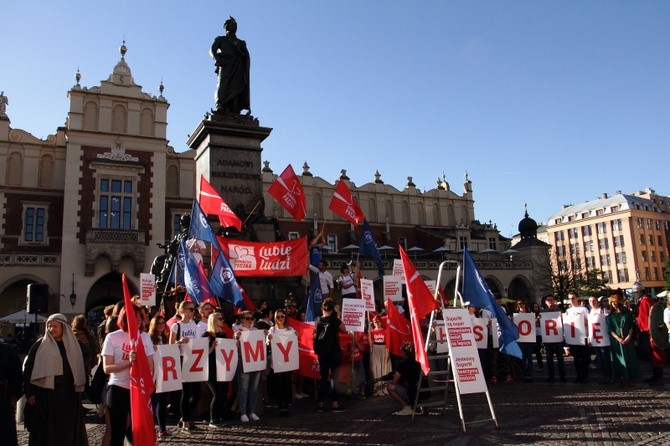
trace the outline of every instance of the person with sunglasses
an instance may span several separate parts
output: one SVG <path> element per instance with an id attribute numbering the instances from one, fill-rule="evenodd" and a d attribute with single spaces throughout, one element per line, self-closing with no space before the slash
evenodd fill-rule
<path id="1" fill-rule="evenodd" d="M 280 416 L 289 416 L 288 406 L 291 402 L 292 388 L 292 379 L 293 371 L 286 371 L 284 372 L 273 372 L 269 377 L 270 386 L 274 391 L 274 393 L 278 407 Z M 267 337 L 267 345 L 269 346 L 273 336 L 278 333 L 288 333 L 295 331 L 292 327 L 288 326 L 287 317 L 283 309 L 277 309 L 274 314 L 274 326 L 270 327 Z M 271 357 L 268 357 L 269 363 L 272 364 Z"/>
<path id="2" fill-rule="evenodd" d="M 197 326 L 193 319 L 195 311 L 195 306 L 193 302 L 189 301 L 182 301 L 179 308 L 181 316 L 181 320 L 172 325 L 169 340 L 170 344 L 180 344 L 180 351 L 183 345 L 188 343 L 190 339 L 194 339 L 197 334 Z M 201 390 L 200 382 L 182 382 L 182 394 L 180 404 L 181 415 L 182 417 L 179 422 L 183 430 L 189 432 L 194 428 L 192 420 L 194 411 L 200 398 Z"/>
<path id="3" fill-rule="evenodd" d="M 251 421 L 257 421 L 261 418 L 255 413 L 261 373 L 260 371 L 248 372 L 243 372 L 243 361 L 240 359 L 236 373 L 237 392 L 240 414 L 240 420 L 244 423 Z M 238 342 L 238 350 L 239 352 L 241 333 L 244 331 L 251 331 L 258 330 L 255 326 L 255 317 L 251 311 L 246 310 L 241 313 L 241 323 L 235 334 L 235 338 Z M 242 357 L 240 351 L 240 358 Z"/>

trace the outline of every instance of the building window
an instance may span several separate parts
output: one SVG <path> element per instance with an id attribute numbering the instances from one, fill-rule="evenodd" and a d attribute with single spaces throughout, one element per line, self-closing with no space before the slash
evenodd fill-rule
<path id="1" fill-rule="evenodd" d="M 465 236 L 459 236 L 459 248 L 462 252 L 463 251 L 468 248 L 468 238 Z"/>
<path id="2" fill-rule="evenodd" d="M 134 196 L 134 186 L 133 181 L 125 179 L 103 178 L 99 180 L 99 189 L 98 198 L 99 202 L 98 217 L 98 227 L 102 229 L 133 229 L 132 223 Z"/>
<path id="3" fill-rule="evenodd" d="M 563 231 L 558 231 L 554 233 L 555 239 L 556 242 L 560 242 L 564 240 L 564 235 Z"/>
<path id="4" fill-rule="evenodd" d="M 617 253 L 616 256 L 616 263 L 619 264 L 626 264 L 627 259 L 626 257 L 626 253 L 624 252 L 620 253 Z"/>
<path id="5" fill-rule="evenodd" d="M 655 226 L 656 230 L 660 230 L 660 222 L 659 220 L 655 220 Z"/>
<path id="6" fill-rule="evenodd" d="M 612 206 L 611 208 L 611 212 L 617 212 L 619 209 L 619 207 L 617 206 Z"/>
<path id="7" fill-rule="evenodd" d="M 592 269 L 596 267 L 595 257 L 591 256 L 590 257 L 586 257 L 586 264 L 587 268 L 591 268 Z"/>
<path id="8" fill-rule="evenodd" d="M 623 228 L 622 221 L 621 219 L 617 219 L 612 221 L 612 231 L 621 231 Z M 613 210 L 614 212 L 614 207 Z"/>
<path id="9" fill-rule="evenodd" d="M 661 251 L 660 251 L 659 255 L 660 257 L 660 261 L 664 263 L 666 261 L 665 258 L 665 252 Z"/>
<path id="10" fill-rule="evenodd" d="M 47 205 L 37 205 L 32 204 L 28 205 L 24 205 L 23 214 L 23 233 L 21 239 L 23 243 L 32 244 L 45 244 L 47 239 L 46 232 Z"/>
<path id="11" fill-rule="evenodd" d="M 596 215 L 599 216 L 603 215 L 604 213 L 604 209 L 599 209 L 597 210 L 596 211 Z"/>
<path id="12" fill-rule="evenodd" d="M 601 250 L 605 250 L 609 249 L 609 240 L 606 238 L 602 238 L 604 239 L 599 239 L 599 247 Z"/>
<path id="13" fill-rule="evenodd" d="M 648 218 L 646 222 L 647 224 L 647 229 L 651 229 L 652 227 L 652 223 L 651 219 Z"/>
<path id="14" fill-rule="evenodd" d="M 601 264 L 601 266 L 611 266 L 611 258 L 609 254 L 605 254 L 600 256 Z"/>
<path id="15" fill-rule="evenodd" d="M 580 247 L 579 243 L 573 243 L 575 244 L 571 244 L 571 253 L 574 255 L 579 255 L 580 253 Z"/>
<path id="16" fill-rule="evenodd" d="M 646 262 L 647 260 L 647 253 L 644 249 L 643 251 L 642 249 L 641 254 L 642 261 Z"/>
<path id="17" fill-rule="evenodd" d="M 658 269 L 657 267 L 654 267 L 652 271 L 653 271 L 653 280 L 659 280 L 659 276 Z"/>
<path id="18" fill-rule="evenodd" d="M 645 243 L 646 238 L 645 240 L 645 235 L 643 234 L 639 234 L 640 242 L 641 245 L 645 245 L 646 241 Z"/>
<path id="19" fill-rule="evenodd" d="M 643 218 L 639 217 L 637 219 L 637 228 L 639 229 L 643 229 Z"/>
<path id="20" fill-rule="evenodd" d="M 300 235 L 298 231 L 289 231 L 288 234 L 288 240 L 296 240 L 300 238 Z"/>
<path id="21" fill-rule="evenodd" d="M 611 275 L 610 271 L 603 271 L 602 274 L 603 280 L 606 282 L 610 282 L 610 279 Z"/>
<path id="22" fill-rule="evenodd" d="M 663 246 L 663 240 L 661 235 L 658 235 L 657 238 L 658 246 Z"/>
<path id="23" fill-rule="evenodd" d="M 326 245 L 327 249 L 331 252 L 337 252 L 338 248 L 337 237 L 337 235 L 332 234 L 328 234 L 326 237 Z"/>
<path id="24" fill-rule="evenodd" d="M 649 267 L 645 267 L 644 270 L 643 275 L 644 273 L 644 279 L 642 280 L 650 280 L 650 271 Z"/>
<path id="25" fill-rule="evenodd" d="M 582 236 L 584 236 L 584 237 L 592 235 L 592 229 L 590 225 L 588 225 L 582 227 Z"/>
<path id="26" fill-rule="evenodd" d="M 497 239 L 494 237 L 489 237 L 488 242 L 489 240 L 489 244 L 488 248 L 497 251 Z"/>
<path id="27" fill-rule="evenodd" d="M 607 232 L 607 224 L 604 222 L 599 222 L 601 223 L 597 223 L 596 227 L 597 229 L 597 233 L 600 234 L 606 234 Z"/>
<path id="28" fill-rule="evenodd" d="M 624 269 L 619 269 L 617 270 L 617 274 L 618 282 L 626 282 L 630 279 L 628 279 L 628 274 L 627 269 L 623 268 Z"/>
<path id="29" fill-rule="evenodd" d="M 650 234 L 648 237 L 649 241 L 649 245 L 652 246 L 654 245 L 654 239 L 653 235 Z"/>
<path id="30" fill-rule="evenodd" d="M 650 256 L 650 258 L 652 262 L 656 262 L 656 252 L 654 251 L 650 251 L 651 258 Z"/>
<path id="31" fill-rule="evenodd" d="M 578 229 L 576 228 L 570 228 L 568 231 L 569 238 L 571 239 L 578 238 Z"/>
<path id="32" fill-rule="evenodd" d="M 594 250 L 594 246 L 593 241 L 588 241 L 584 243 L 584 252 L 593 252 Z"/>
<path id="33" fill-rule="evenodd" d="M 617 248 L 621 248 L 625 247 L 624 240 L 623 236 L 621 235 L 614 237 L 614 247 Z"/>

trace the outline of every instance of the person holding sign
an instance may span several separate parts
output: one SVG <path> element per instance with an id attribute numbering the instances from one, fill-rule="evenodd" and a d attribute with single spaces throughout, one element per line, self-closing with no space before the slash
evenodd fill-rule
<path id="1" fill-rule="evenodd" d="M 152 395 L 152 404 L 155 417 L 159 427 L 158 437 L 161 438 L 166 437 L 171 435 L 166 426 L 167 416 L 167 407 L 169 400 L 169 393 L 160 393 L 154 392 Z M 168 339 L 165 333 L 165 317 L 158 312 L 151 320 L 148 333 L 151 339 L 155 351 L 157 350 L 158 346 L 168 344 Z"/>
<path id="2" fill-rule="evenodd" d="M 610 313 L 607 317 L 607 330 L 611 337 L 613 366 L 614 377 L 619 380 L 620 386 L 624 386 L 633 387 L 635 379 L 641 379 L 641 373 L 638 364 L 633 338 L 634 326 L 635 322 L 632 313 L 624 306 L 623 297 L 618 294 L 614 294 L 608 299 L 612 309 Z"/>
<path id="3" fill-rule="evenodd" d="M 608 384 L 612 382 L 612 367 L 610 338 L 607 334 L 607 328 L 606 319 L 609 314 L 609 310 L 600 304 L 600 301 L 594 296 L 589 296 L 589 303 L 591 307 L 589 314 L 589 339 L 591 344 L 591 348 L 595 351 L 597 360 L 602 374 L 601 384 Z"/>
<path id="4" fill-rule="evenodd" d="M 547 367 L 548 371 L 548 377 L 547 382 L 554 382 L 555 378 L 554 361 L 554 356 L 556 359 L 560 381 L 566 383 L 566 377 L 563 353 L 563 343 L 562 334 L 554 331 L 560 328 L 555 324 L 549 325 L 554 321 L 558 320 L 560 323 L 561 315 L 560 309 L 553 295 L 549 294 L 544 299 L 546 307 L 542 312 L 542 328 L 543 342 L 545 346 Z M 553 338 L 558 338 L 560 334 L 561 341 L 553 340 Z"/>
<path id="5" fill-rule="evenodd" d="M 293 371 L 285 371 L 283 372 L 275 372 L 270 375 L 269 379 L 271 386 L 274 390 L 280 416 L 289 416 L 288 406 L 291 402 L 292 386 L 292 379 Z M 274 335 L 278 333 L 285 333 L 295 332 L 295 330 L 287 325 L 287 317 L 283 309 L 277 309 L 274 314 L 274 326 L 270 327 L 267 337 L 267 345 L 270 345 Z M 271 359 L 269 364 L 272 364 Z"/>
<path id="6" fill-rule="evenodd" d="M 217 381 L 216 358 L 216 353 L 215 351 L 217 338 L 227 338 L 223 330 L 224 320 L 221 312 L 214 312 L 208 315 L 207 324 L 207 329 L 202 337 L 208 337 L 209 350 L 209 368 L 207 385 L 211 391 L 212 397 L 210 404 L 210 427 L 218 427 L 222 424 L 223 416 L 223 410 L 228 392 L 229 382 Z"/>
<path id="7" fill-rule="evenodd" d="M 570 306 L 566 311 L 564 317 L 564 329 L 566 333 L 565 338 L 574 359 L 574 365 L 576 373 L 576 378 L 575 383 L 588 383 L 590 357 L 589 348 L 586 342 L 588 322 L 588 310 L 581 303 L 579 297 L 575 291 L 572 291 L 567 294 L 570 301 Z"/>
<path id="8" fill-rule="evenodd" d="M 257 403 L 259 383 L 260 383 L 261 371 L 256 371 L 244 372 L 242 341 L 241 343 L 242 332 L 259 330 L 254 326 L 255 318 L 251 311 L 246 310 L 241 313 L 241 325 L 236 329 L 235 338 L 238 342 L 238 348 L 240 356 L 236 377 L 238 401 L 241 415 L 240 420 L 244 423 L 251 421 L 257 421 L 260 419 L 255 412 Z"/>
<path id="9" fill-rule="evenodd" d="M 182 301 L 179 307 L 179 311 L 181 315 L 181 320 L 172 325 L 169 340 L 169 344 L 180 344 L 180 351 L 191 339 L 195 339 L 198 331 L 196 323 L 193 319 L 195 311 L 195 306 L 193 302 L 189 301 Z M 201 386 L 199 382 L 183 382 L 182 387 L 182 392 L 180 404 L 181 416 L 180 424 L 184 431 L 191 431 L 194 427 L 192 424 L 193 413 L 201 396 Z"/>
<path id="10" fill-rule="evenodd" d="M 337 283 L 341 291 L 341 298 L 357 298 L 357 289 L 355 285 L 355 278 L 358 271 L 359 265 L 358 261 L 356 263 L 355 272 L 350 274 L 349 265 L 345 264 L 341 266 L 341 275 L 337 279 Z"/>

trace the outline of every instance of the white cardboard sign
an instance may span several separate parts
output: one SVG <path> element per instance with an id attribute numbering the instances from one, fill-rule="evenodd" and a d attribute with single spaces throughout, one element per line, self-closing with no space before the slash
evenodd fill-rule
<path id="1" fill-rule="evenodd" d="M 458 390 L 460 394 L 480 393 L 487 391 L 486 384 L 483 373 L 472 330 L 471 317 L 466 309 L 450 309 L 445 311 L 445 317 L 446 329 L 454 375 L 458 385 Z"/>

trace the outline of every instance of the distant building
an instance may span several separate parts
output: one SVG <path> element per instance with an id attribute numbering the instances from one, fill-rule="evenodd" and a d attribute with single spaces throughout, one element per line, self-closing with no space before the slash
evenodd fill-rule
<path id="1" fill-rule="evenodd" d="M 576 274 L 595 269 L 602 271 L 611 288 L 630 289 L 637 278 L 647 288 L 659 292 L 664 286 L 663 274 L 669 250 L 670 218 L 670 197 L 658 195 L 651 189 L 629 194 L 618 192 L 611 196 L 605 193 L 600 198 L 577 205 L 568 205 L 552 216 L 547 225 L 547 231 L 552 248 L 552 265 L 556 273 Z"/>
<path id="2" fill-rule="evenodd" d="M 69 107 L 66 123 L 45 139 L 38 139 L 25 130 L 11 128 L 6 97 L 0 98 L 0 181 L 0 317 L 25 307 L 27 284 L 36 283 L 49 285 L 48 312 L 96 314 L 102 306 L 121 299 L 120 273 L 127 273 L 132 291 L 138 290 L 140 272 L 150 272 L 153 259 L 164 252 L 158 246 L 178 233 L 180 216 L 189 213 L 200 175 L 193 150 L 178 152 L 166 140 L 168 104 L 160 84 L 158 96 L 146 92 L 136 83 L 125 59 L 126 47 L 121 47 L 121 57 L 108 79 L 93 87 L 81 87 L 79 72 L 74 86 L 68 91 Z M 346 181 L 369 221 L 379 245 L 388 245 L 391 249 L 382 253 L 389 275 L 400 244 L 407 249 L 425 279 L 436 279 L 438 266 L 445 259 L 461 260 L 462 249 L 471 249 L 484 277 L 496 293 L 532 300 L 539 300 L 532 256 L 509 256 L 510 241 L 501 235 L 494 224 L 476 221 L 472 184 L 466 173 L 462 194 L 455 193 L 443 177 L 432 190 L 420 191 L 410 177 L 402 191 L 384 183 L 378 171 L 371 182 L 358 186 L 349 180 L 344 169 L 336 180 Z M 267 161 L 261 173 L 264 196 L 263 214 L 275 225 L 275 237 L 289 239 L 317 233 L 324 221 L 332 273 L 338 274 L 340 265 L 354 259 L 358 237 L 355 228 L 328 209 L 335 184 L 313 175 L 305 162 L 301 178 L 307 199 L 307 219 L 297 224 L 266 192 L 276 177 Z M 285 292 L 305 289 L 300 277 L 278 285 L 269 281 L 251 298 L 284 300 Z M 452 297 L 456 270 L 452 264 L 444 276 L 443 285 Z M 364 258 L 364 275 L 381 283 L 372 262 Z"/>

